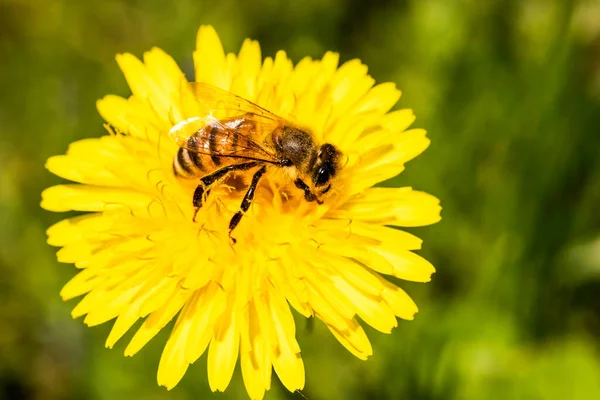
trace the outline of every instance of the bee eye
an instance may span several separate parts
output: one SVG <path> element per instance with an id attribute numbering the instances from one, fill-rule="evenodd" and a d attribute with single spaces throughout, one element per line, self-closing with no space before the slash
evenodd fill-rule
<path id="1" fill-rule="evenodd" d="M 326 184 L 330 179 L 331 174 L 331 170 L 327 164 L 323 164 L 325 165 L 320 166 L 315 172 L 313 176 L 313 183 L 317 186 L 322 186 Z"/>

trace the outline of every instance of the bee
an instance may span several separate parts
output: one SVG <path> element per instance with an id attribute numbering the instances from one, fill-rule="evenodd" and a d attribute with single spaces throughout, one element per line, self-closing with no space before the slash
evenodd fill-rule
<path id="1" fill-rule="evenodd" d="M 204 83 L 190 83 L 187 88 L 197 103 L 198 109 L 193 116 L 177 123 L 169 130 L 169 135 L 180 147 L 173 161 L 174 175 L 181 178 L 196 178 L 200 180 L 193 194 L 194 221 L 199 210 L 214 187 L 233 174 L 253 174 L 238 211 L 232 217 L 229 224 L 229 237 L 235 243 L 232 233 L 253 201 L 259 182 L 263 176 L 277 170 L 283 170 L 307 202 L 323 203 L 322 197 L 332 188 L 332 180 L 340 171 L 342 153 L 331 143 L 318 144 L 311 132 L 237 95 Z"/>

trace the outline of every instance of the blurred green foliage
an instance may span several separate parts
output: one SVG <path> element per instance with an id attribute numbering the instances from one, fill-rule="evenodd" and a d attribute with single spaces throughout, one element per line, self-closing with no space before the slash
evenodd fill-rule
<path id="1" fill-rule="evenodd" d="M 429 285 L 400 283 L 418 303 L 421 311 L 413 322 L 401 322 L 391 336 L 368 330 L 376 353 L 366 362 L 357 360 L 336 343 L 319 321 L 310 329 L 299 319 L 298 332 L 307 371 L 307 399 L 600 399 L 600 161 L 600 3 L 596 0 L 567 1 L 533 0 L 435 0 L 369 1 L 353 0 L 157 1 L 0 0 L 0 274 L 0 398 L 188 399 L 195 398 L 246 398 L 239 370 L 225 395 L 209 395 L 204 358 L 192 366 L 179 386 L 169 393 L 155 384 L 156 366 L 168 332 L 163 332 L 133 359 L 122 357 L 125 339 L 112 351 L 102 347 L 111 324 L 89 329 L 69 317 L 74 302 L 64 304 L 57 295 L 62 285 L 76 272 L 72 265 L 57 264 L 53 248 L 46 245 L 45 228 L 63 217 L 39 209 L 40 190 L 61 181 L 42 168 L 47 157 L 64 152 L 71 141 L 105 134 L 94 101 L 107 93 L 130 94 L 113 58 L 117 52 L 131 51 L 138 56 L 155 45 L 169 52 L 189 75 L 198 25 L 214 24 L 228 51 L 237 51 L 245 36 L 260 40 L 264 56 L 284 48 L 295 62 L 307 55 L 319 57 L 327 50 L 340 51 L 342 60 L 361 58 L 377 81 L 394 81 L 405 92 L 398 106 L 414 108 L 418 127 L 427 128 L 433 145 L 390 184 L 407 185 L 436 194 L 444 206 L 442 222 L 435 226 L 410 230 L 425 239 L 423 254 L 439 269 Z M 303 398 L 286 392 L 275 379 L 267 398 Z"/>

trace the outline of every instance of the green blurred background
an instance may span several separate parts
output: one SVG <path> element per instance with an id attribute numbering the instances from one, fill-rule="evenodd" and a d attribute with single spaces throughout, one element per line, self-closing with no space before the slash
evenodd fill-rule
<path id="1" fill-rule="evenodd" d="M 367 362 L 357 360 L 342 348 L 318 321 L 311 325 L 299 320 L 298 333 L 307 372 L 306 398 L 317 399 L 600 399 L 600 147 L 600 1 L 437 0 L 369 1 L 352 0 L 258 1 L 136 1 L 0 0 L 0 398 L 75 399 L 247 398 L 238 369 L 226 394 L 210 395 L 204 357 L 191 367 L 183 381 L 171 393 L 157 386 L 155 377 L 160 353 L 169 332 L 161 333 L 135 358 L 124 358 L 125 339 L 110 351 L 103 346 L 111 324 L 89 329 L 69 315 L 76 301 L 63 304 L 57 293 L 76 271 L 72 265 L 56 263 L 55 249 L 46 245 L 45 228 L 63 217 L 39 209 L 41 189 L 61 181 L 42 168 L 47 157 L 64 152 L 71 141 L 105 134 L 94 101 L 107 93 L 130 94 L 113 55 L 129 50 L 138 56 L 155 45 L 172 54 L 186 72 L 191 72 L 196 31 L 201 24 L 214 24 L 227 50 L 237 52 L 245 36 L 260 40 L 264 57 L 284 48 L 295 62 L 307 55 L 320 58 L 326 50 L 340 51 L 342 61 L 360 57 L 378 81 L 395 81 L 404 93 L 398 106 L 414 108 L 418 118 L 415 126 L 427 129 L 433 145 L 391 183 L 411 186 L 438 195 L 444 207 L 442 223 L 410 231 L 426 239 L 423 254 L 438 268 L 431 284 L 402 284 L 421 307 L 415 322 L 401 322 L 391 336 L 368 330 L 375 352 Z M 299 394 L 287 393 L 275 377 L 267 399 L 302 398 Z"/>

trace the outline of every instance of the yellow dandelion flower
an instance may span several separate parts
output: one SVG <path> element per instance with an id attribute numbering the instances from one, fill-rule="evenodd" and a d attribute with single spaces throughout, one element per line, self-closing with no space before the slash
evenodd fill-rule
<path id="1" fill-rule="evenodd" d="M 157 47 L 144 54 L 143 61 L 128 53 L 116 57 L 133 94 L 127 99 L 109 94 L 97 103 L 98 110 L 108 124 L 109 135 L 71 143 L 66 155 L 51 157 L 46 166 L 53 174 L 77 183 L 54 186 L 43 191 L 42 207 L 53 212 L 80 211 L 87 213 L 58 223 L 48 229 L 48 244 L 61 247 L 57 254 L 59 262 L 74 263 L 81 271 L 62 289 L 61 296 L 66 300 L 85 295 L 72 311 L 73 317 L 85 316 L 84 322 L 91 327 L 116 318 L 105 345 L 111 347 L 140 319 L 145 319 L 126 348 L 125 355 L 133 356 L 175 317 L 176 321 L 158 365 L 158 383 L 172 389 L 181 379 L 189 366 L 207 351 L 209 387 L 215 392 L 227 389 L 239 356 L 243 380 L 250 397 L 259 400 L 270 387 L 272 367 L 288 391 L 303 389 L 306 380 L 290 306 L 305 317 L 319 317 L 342 345 L 361 360 L 372 354 L 371 345 L 357 317 L 381 332 L 389 333 L 397 324 L 397 318 L 412 319 L 418 308 L 405 292 L 384 278 L 384 274 L 416 282 L 428 282 L 435 268 L 427 261 L 411 251 L 421 248 L 421 240 L 394 227 L 424 226 L 440 220 L 438 199 L 410 188 L 371 187 L 402 172 L 405 163 L 425 150 L 429 143 L 422 129 L 405 130 L 415 119 L 412 110 L 390 111 L 401 95 L 391 82 L 377 85 L 357 59 L 338 66 L 338 54 L 329 52 L 320 60 L 304 59 L 294 66 L 283 51 L 262 61 L 259 43 L 246 39 L 238 55 L 226 54 L 213 27 L 200 27 L 194 57 L 195 79 L 233 93 L 308 129 L 317 143 L 331 143 L 345 156 L 341 170 L 332 180 L 332 188 L 323 202 L 309 201 L 285 174 L 266 173 L 256 188 L 254 201 L 235 230 L 236 245 L 229 240 L 229 221 L 238 210 L 253 171 L 236 184 L 226 181 L 214 186 L 193 221 L 192 195 L 198 181 L 181 179 L 173 173 L 173 161 L 181 148 L 168 135 L 176 122 L 190 116 L 195 98 L 185 95 L 186 78 L 173 59 Z"/>

